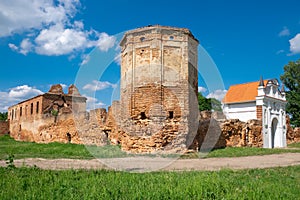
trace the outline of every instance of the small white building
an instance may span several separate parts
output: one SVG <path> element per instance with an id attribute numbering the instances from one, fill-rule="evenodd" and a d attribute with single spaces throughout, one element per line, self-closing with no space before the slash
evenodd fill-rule
<path id="1" fill-rule="evenodd" d="M 284 88 L 283 84 L 281 90 L 279 88 L 279 83 L 277 79 L 266 80 L 264 81 L 261 77 L 261 81 L 242 84 L 234 85 L 230 87 L 223 100 L 223 111 L 227 119 L 238 119 L 245 122 L 251 119 L 257 119 L 262 121 L 263 147 L 266 148 L 282 147 L 286 147 L 286 112 L 285 108 L 287 103 L 286 101 Z"/>

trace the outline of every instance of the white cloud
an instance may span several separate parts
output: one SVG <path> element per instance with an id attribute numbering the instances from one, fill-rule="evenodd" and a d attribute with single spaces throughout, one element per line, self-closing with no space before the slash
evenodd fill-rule
<path id="1" fill-rule="evenodd" d="M 106 104 L 105 104 L 97 99 L 98 98 L 88 96 L 84 94 L 83 96 L 87 98 L 86 104 L 87 110 L 92 110 L 94 109 L 102 107 L 100 108 L 102 108 L 106 106 Z"/>
<path id="2" fill-rule="evenodd" d="M 60 3 L 64 8 L 68 16 L 69 14 L 72 17 L 76 14 L 77 10 L 77 8 L 80 4 L 80 0 L 59 0 Z"/>
<path id="3" fill-rule="evenodd" d="M 88 41 L 86 33 L 80 30 L 65 28 L 62 24 L 57 24 L 47 29 L 42 30 L 35 40 L 36 45 L 37 45 L 35 50 L 38 54 L 47 55 L 62 55 L 69 54 L 75 51 L 86 48 L 88 44 Z"/>
<path id="4" fill-rule="evenodd" d="M 73 27 L 76 29 L 83 30 L 84 29 L 84 25 L 82 21 L 75 21 Z"/>
<path id="5" fill-rule="evenodd" d="M 48 28 L 49 29 L 43 29 L 35 39 L 36 48 L 35 49 L 36 53 L 49 56 L 56 55 L 64 55 L 79 51 L 83 51 L 88 48 L 97 47 L 102 51 L 107 51 L 115 45 L 116 39 L 114 36 L 110 36 L 105 33 L 100 33 L 100 34 L 95 31 L 89 31 L 83 30 L 84 26 L 82 22 L 76 21 L 73 26 L 73 28 L 67 28 L 62 24 L 57 24 Z"/>
<path id="6" fill-rule="evenodd" d="M 114 62 L 120 66 L 121 64 L 121 53 L 117 53 L 114 59 Z"/>
<path id="7" fill-rule="evenodd" d="M 63 89 L 67 88 L 67 85 L 62 83 L 59 85 L 61 85 Z"/>
<path id="8" fill-rule="evenodd" d="M 23 55 L 27 55 L 28 52 L 31 51 L 31 50 L 33 46 L 29 39 L 27 38 L 23 40 L 22 41 L 20 45 L 20 53 L 25 54 Z"/>
<path id="9" fill-rule="evenodd" d="M 283 30 L 279 32 L 278 36 L 281 37 L 285 36 L 289 36 L 290 34 L 290 32 L 288 28 L 287 27 L 283 27 Z"/>
<path id="10" fill-rule="evenodd" d="M 222 100 L 224 97 L 227 91 L 228 90 L 224 90 L 218 89 L 220 90 L 216 90 L 212 92 L 207 95 L 207 98 L 214 98 L 220 101 L 222 101 Z"/>
<path id="11" fill-rule="evenodd" d="M 12 49 L 14 51 L 18 51 L 19 49 L 15 44 L 9 43 L 8 45 L 10 49 Z"/>
<path id="12" fill-rule="evenodd" d="M 300 33 L 298 33 L 295 37 L 289 40 L 290 46 L 290 50 L 292 54 L 296 54 L 300 53 Z"/>
<path id="13" fill-rule="evenodd" d="M 18 86 L 14 88 L 11 89 L 8 94 L 9 98 L 20 99 L 27 99 L 43 93 L 43 92 L 39 90 L 34 88 L 27 85 L 22 85 L 24 86 Z"/>
<path id="14" fill-rule="evenodd" d="M 68 22 L 68 18 L 74 16 L 77 11 L 77 6 L 79 6 L 79 0 L 59 0 L 59 3 L 55 5 L 55 2 L 52 0 L 32 0 L 28 1 L 20 0 L 2 0 L 0 3 L 0 37 L 13 35 L 15 33 L 21 33 L 25 31 L 30 31 L 33 29 L 39 29 L 45 25 L 54 24 L 64 22 L 64 23 Z"/>
<path id="15" fill-rule="evenodd" d="M 12 88 L 7 92 L 1 92 L 0 90 L 0 112 L 7 112 L 8 107 L 18 103 L 19 102 L 33 97 L 43 93 L 43 92 L 33 87 L 31 87 L 27 85 L 21 85 L 23 86 L 19 86 Z"/>
<path id="16" fill-rule="evenodd" d="M 90 56 L 88 55 L 82 55 L 82 61 L 80 65 L 83 65 L 87 64 L 90 60 Z"/>
<path id="17" fill-rule="evenodd" d="M 0 112 L 7 112 L 8 107 L 16 103 L 18 101 L 14 100 L 13 100 L 8 97 L 8 93 L 6 92 L 0 92 Z"/>
<path id="18" fill-rule="evenodd" d="M 26 55 L 30 52 L 34 52 L 38 54 L 52 56 L 67 55 L 74 54 L 78 52 L 84 53 L 87 48 L 97 47 L 102 51 L 107 51 L 115 45 L 117 39 L 113 36 L 110 36 L 106 33 L 100 33 L 94 30 L 84 30 L 84 23 L 80 20 L 75 20 L 75 17 L 81 5 L 79 0 L 32 0 L 28 1 L 20 0 L 2 0 L 0 3 L 0 38 L 13 35 L 19 33 L 19 34 L 26 33 L 26 38 L 18 45 L 11 43 L 7 45 L 14 51 Z"/>
<path id="19" fill-rule="evenodd" d="M 113 84 L 107 81 L 103 82 L 95 80 L 93 80 L 92 83 L 90 83 L 84 86 L 83 88 L 84 90 L 95 91 L 103 90 L 110 87 L 115 88 L 117 87 L 117 84 Z"/>
<path id="20" fill-rule="evenodd" d="M 200 93 L 205 92 L 207 91 L 207 89 L 201 86 L 198 86 L 198 92 L 202 92 Z"/>
<path id="21" fill-rule="evenodd" d="M 23 39 L 20 45 L 20 47 L 16 46 L 15 44 L 9 43 L 8 45 L 12 50 L 22 54 L 24 55 L 28 55 L 26 54 L 31 51 L 33 47 L 33 45 L 29 39 L 30 38 L 25 38 L 27 39 Z"/>
<path id="22" fill-rule="evenodd" d="M 101 51 L 105 51 L 105 53 L 109 49 L 113 47 L 116 41 L 116 38 L 114 36 L 110 36 L 106 33 L 102 33 L 98 34 L 98 36 L 99 38 L 96 45 Z"/>

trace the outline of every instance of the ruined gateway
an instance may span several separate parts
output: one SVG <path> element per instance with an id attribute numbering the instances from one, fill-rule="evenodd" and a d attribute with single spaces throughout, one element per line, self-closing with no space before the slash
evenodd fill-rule
<path id="1" fill-rule="evenodd" d="M 38 142 L 42 143 L 57 142 L 94 145 L 119 144 L 123 150 L 137 153 L 148 152 L 184 152 L 190 149 L 194 150 L 225 147 L 226 146 L 262 146 L 261 129 L 261 121 L 255 120 L 245 123 L 235 120 L 226 121 L 221 124 L 206 113 L 199 113 L 197 99 L 198 77 L 197 71 L 198 41 L 188 29 L 162 26 L 157 25 L 140 28 L 126 32 L 120 44 L 121 48 L 121 82 L 120 101 L 114 101 L 107 111 L 103 108 L 86 112 L 86 98 L 82 96 L 74 85 L 70 86 L 67 95 L 63 91 L 61 85 L 53 85 L 50 90 L 46 93 L 27 100 L 10 107 L 8 111 L 10 135 L 17 140 Z"/>

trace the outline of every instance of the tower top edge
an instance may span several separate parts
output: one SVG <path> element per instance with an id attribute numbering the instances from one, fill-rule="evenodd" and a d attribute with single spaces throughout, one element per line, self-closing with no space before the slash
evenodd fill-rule
<path id="1" fill-rule="evenodd" d="M 182 28 L 169 26 L 155 25 L 150 25 L 142 27 L 141 27 L 134 29 L 128 31 L 124 33 L 124 35 L 121 41 L 122 41 L 129 35 L 135 34 L 136 33 L 140 33 L 146 31 L 158 29 L 156 30 L 163 30 L 178 31 L 188 35 L 188 36 L 192 38 L 199 43 L 198 39 L 196 38 L 195 37 L 192 33 L 188 28 Z"/>

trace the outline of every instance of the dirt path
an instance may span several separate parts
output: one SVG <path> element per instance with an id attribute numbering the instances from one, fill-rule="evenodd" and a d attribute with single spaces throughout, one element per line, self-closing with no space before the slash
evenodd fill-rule
<path id="1" fill-rule="evenodd" d="M 71 169 L 111 169 L 138 172 L 162 170 L 174 171 L 189 170 L 204 170 L 208 171 L 224 169 L 224 168 L 237 169 L 264 168 L 284 166 L 300 165 L 300 153 L 287 153 L 283 154 L 278 154 L 259 156 L 238 157 L 232 158 L 217 158 L 195 159 L 182 159 L 162 158 L 140 157 L 119 158 L 103 159 L 82 160 L 76 159 L 51 159 L 33 158 L 19 159 L 14 161 L 14 163 L 17 167 L 26 166 L 36 166 L 43 169 L 52 169 L 56 170 Z M 5 161 L 0 161 L 0 166 L 6 166 Z"/>

